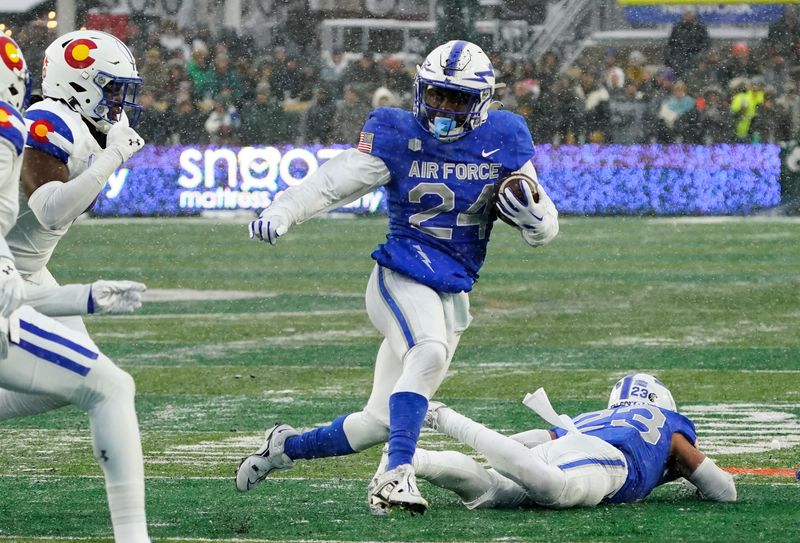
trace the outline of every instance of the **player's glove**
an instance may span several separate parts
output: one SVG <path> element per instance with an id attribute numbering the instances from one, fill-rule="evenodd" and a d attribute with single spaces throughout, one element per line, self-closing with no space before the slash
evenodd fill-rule
<path id="1" fill-rule="evenodd" d="M 121 157 L 121 164 L 126 161 L 144 146 L 144 139 L 133 129 L 129 125 L 127 117 L 124 114 L 121 119 L 112 125 L 107 135 L 107 142 L 106 149 L 115 151 Z"/>
<path id="2" fill-rule="evenodd" d="M 287 218 L 281 214 L 271 213 L 268 209 L 261 213 L 260 217 L 249 224 L 249 234 L 251 239 L 256 239 L 264 241 L 272 245 L 276 244 L 277 238 L 285 234 L 288 230 L 289 226 L 289 222 Z"/>
<path id="3" fill-rule="evenodd" d="M 24 297 L 24 283 L 12 259 L 5 257 L 0 257 L 0 315 L 5 318 L 9 317 L 21 304 Z"/>
<path id="4" fill-rule="evenodd" d="M 538 202 L 534 201 L 532 191 L 527 183 L 521 183 L 525 202 L 520 201 L 511 190 L 507 189 L 498 195 L 497 207 L 500 212 L 520 228 L 524 239 L 529 245 L 536 246 L 544 245 L 550 241 L 558 234 L 559 228 L 557 218 L 557 210 L 543 188 L 539 185 Z"/>
<path id="5" fill-rule="evenodd" d="M 89 312 L 96 314 L 119 313 L 131 313 L 142 306 L 142 294 L 146 289 L 146 284 L 130 281 L 116 281 L 98 280 L 91 284 L 90 295 Z"/>

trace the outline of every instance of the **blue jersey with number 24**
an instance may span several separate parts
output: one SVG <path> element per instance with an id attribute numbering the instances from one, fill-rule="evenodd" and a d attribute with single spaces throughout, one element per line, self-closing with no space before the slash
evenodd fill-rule
<path id="1" fill-rule="evenodd" d="M 453 142 L 441 142 L 420 126 L 413 113 L 395 108 L 379 108 L 371 113 L 362 131 L 358 149 L 381 158 L 392 176 L 386 186 L 388 197 L 389 230 L 386 243 L 380 244 L 371 256 L 381 265 L 409 276 L 421 283 L 443 292 L 470 291 L 484 260 L 491 227 L 493 189 L 496 182 L 524 165 L 535 154 L 532 139 L 523 117 L 504 111 L 492 111 L 483 125 Z"/>
<path id="2" fill-rule="evenodd" d="M 681 433 L 693 445 L 696 441 L 696 432 L 694 424 L 686 417 L 676 412 L 649 405 L 633 405 L 582 414 L 572 419 L 581 432 L 604 440 L 621 451 L 625 457 L 628 465 L 628 475 L 624 484 L 616 494 L 607 500 L 612 503 L 633 502 L 644 499 L 656 486 L 667 481 L 662 479 L 668 459 L 673 433 Z M 552 428 L 559 438 L 567 432 L 560 428 Z"/>

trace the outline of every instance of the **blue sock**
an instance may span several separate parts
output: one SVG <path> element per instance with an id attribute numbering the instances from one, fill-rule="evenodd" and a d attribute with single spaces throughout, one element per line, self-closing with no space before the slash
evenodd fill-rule
<path id="1" fill-rule="evenodd" d="M 428 406 L 428 400 L 422 395 L 412 392 L 398 392 L 391 395 L 389 399 L 390 425 L 387 471 L 403 464 L 411 464 L 420 432 Z"/>
<path id="2" fill-rule="evenodd" d="M 334 420 L 330 425 L 308 431 L 296 436 L 289 437 L 284 444 L 284 453 L 293 460 L 337 456 L 351 454 L 355 452 L 350 445 L 344 432 L 343 425 L 347 415 L 343 415 Z"/>

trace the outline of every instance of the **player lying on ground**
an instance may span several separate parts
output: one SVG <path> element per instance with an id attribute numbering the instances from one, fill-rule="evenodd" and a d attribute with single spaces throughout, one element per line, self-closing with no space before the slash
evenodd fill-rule
<path id="1" fill-rule="evenodd" d="M 691 420 L 678 413 L 671 393 L 660 381 L 647 374 L 627 375 L 614 385 L 606 410 L 581 414 L 573 418 L 556 416 L 542 391 L 531 397 L 531 407 L 557 426 L 550 430 L 532 430 L 508 437 L 490 429 L 434 401 L 425 423 L 471 447 L 486 457 L 492 467 L 488 470 L 467 455 L 454 451 L 431 451 L 417 449 L 413 463 L 418 477 L 458 494 L 468 508 L 503 508 L 531 504 L 556 508 L 597 505 L 602 502 L 620 503 L 641 501 L 657 486 L 681 477 L 688 479 L 705 499 L 728 502 L 736 500 L 737 494 L 732 476 L 724 471 L 697 449 L 695 427 Z M 383 510 L 371 503 L 374 514 L 383 514 Z"/>
<path id="2" fill-rule="evenodd" d="M 20 305 L 26 296 L 24 282 L 15 266 L 15 260 L 4 238 L 16 217 L 20 167 L 26 130 L 20 111 L 24 109 L 30 90 L 30 80 L 25 60 L 15 42 L 0 34 L 0 370 L 0 391 L 23 398 L 51 399 L 58 404 L 72 403 L 89 414 L 95 456 L 103 471 L 116 543 L 149 543 L 145 515 L 143 458 L 134 403 L 135 386 L 132 378 L 101 353 L 89 337 L 37 312 L 28 305 Z M 119 290 L 106 288 L 109 282 L 103 284 L 67 286 L 49 291 L 38 291 L 39 302 L 54 311 L 67 312 L 73 309 L 83 314 L 90 303 L 97 303 L 105 308 L 140 304 L 142 286 L 124 291 L 130 294 L 119 298 Z"/>
<path id="3" fill-rule="evenodd" d="M 388 469 L 371 491 L 377 500 L 415 512 L 424 512 L 428 504 L 417 490 L 411 462 L 428 403 L 444 378 L 462 332 L 471 323 L 468 295 L 483 263 L 492 226 L 494 189 L 498 181 L 518 170 L 536 181 L 533 141 L 523 118 L 507 111 L 491 111 L 496 78 L 488 56 L 476 45 L 463 41 L 453 41 L 435 48 L 416 71 L 414 113 L 394 108 L 378 108 L 369 115 L 356 148 L 340 153 L 298 186 L 289 188 L 250 225 L 250 236 L 272 244 L 290 228 L 326 210 L 340 206 L 383 186 L 388 194 L 389 232 L 386 240 L 371 255 L 377 261 L 367 285 L 366 304 L 370 320 L 385 338 L 377 355 L 372 391 L 364 410 L 337 418 L 330 425 L 301 434 L 284 423 L 269 431 L 263 447 L 242 461 L 237 472 L 237 488 L 245 492 L 260 482 L 273 470 L 290 468 L 294 460 L 349 454 L 388 441 Z M 528 187 L 517 199 L 511 191 L 497 198 L 506 206 L 498 208 L 520 231 L 523 238 L 531 247 L 546 244 L 558 234 L 557 210 L 542 187 L 535 196 Z"/>

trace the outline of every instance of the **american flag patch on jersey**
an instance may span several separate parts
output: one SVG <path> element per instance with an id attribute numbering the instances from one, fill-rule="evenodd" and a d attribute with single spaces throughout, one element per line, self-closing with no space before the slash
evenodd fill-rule
<path id="1" fill-rule="evenodd" d="M 374 133 L 360 132 L 358 143 L 357 146 L 357 150 L 363 152 L 368 153 L 372 152 L 373 147 Z"/>

